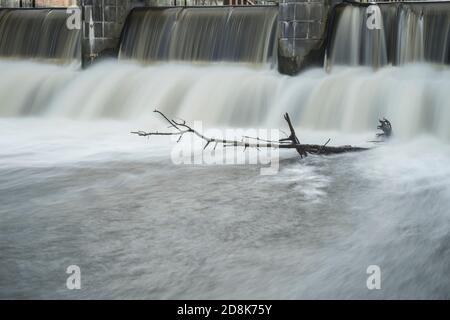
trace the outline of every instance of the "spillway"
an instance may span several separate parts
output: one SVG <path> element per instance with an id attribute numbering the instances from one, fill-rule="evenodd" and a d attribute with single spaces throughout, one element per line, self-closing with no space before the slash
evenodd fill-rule
<path id="1" fill-rule="evenodd" d="M 28 9 L 24 10 L 12 9 L 0 9 L 0 58 L 17 59 L 30 59 L 50 61 L 61 64 L 65 64 L 80 61 L 81 57 L 81 31 L 76 29 L 71 30 L 67 28 L 66 23 L 68 16 L 65 9 Z"/>
<path id="2" fill-rule="evenodd" d="M 277 51 L 277 25 L 278 7 L 208 7 L 204 8 L 136 9 L 130 13 L 123 32 L 119 55 L 120 59 L 130 59 L 145 62 L 170 61 L 185 61 L 208 62 L 222 61 L 251 63 L 258 64 L 275 62 Z"/>
<path id="3" fill-rule="evenodd" d="M 350 4 L 345 4 L 337 6 L 334 12 L 334 17 L 331 34 L 328 44 L 328 53 L 327 60 L 330 65 L 362 65 L 380 67 L 388 64 L 399 65 L 417 62 L 425 62 L 441 64 L 450 64 L 450 3 L 446 2 L 426 3 L 428 2 L 416 3 L 381 3 L 374 6 L 376 11 L 369 12 L 370 5 Z M 366 26 L 369 15 L 379 20 L 379 27 L 371 29 Z"/>

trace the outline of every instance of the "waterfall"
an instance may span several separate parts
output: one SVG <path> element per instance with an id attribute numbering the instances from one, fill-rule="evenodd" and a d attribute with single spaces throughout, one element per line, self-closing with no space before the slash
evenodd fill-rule
<path id="1" fill-rule="evenodd" d="M 81 56 L 80 30 L 69 30 L 66 25 L 66 21 L 68 16 L 65 10 L 57 9 L 28 9 L 24 10 L 10 9 L 0 9 L 0 57 L 7 58 L 49 60 L 58 63 L 71 63 L 75 61 L 79 61 Z"/>
<path id="2" fill-rule="evenodd" d="M 141 121 L 149 125 L 156 119 L 152 109 L 158 108 L 171 115 L 191 120 L 203 120 L 206 126 L 247 127 L 269 127 L 276 128 L 284 125 L 281 115 L 288 111 L 298 128 L 317 130 L 335 130 L 351 133 L 374 132 L 378 118 L 387 117 L 393 123 L 396 137 L 410 138 L 425 133 L 450 141 L 450 92 L 450 69 L 440 69 L 427 65 L 410 65 L 402 67 L 386 67 L 376 72 L 367 67 L 343 68 L 334 68 L 330 75 L 322 69 L 313 69 L 295 77 L 282 76 L 272 69 L 258 69 L 234 65 L 196 66 L 174 63 L 143 66 L 125 63 L 103 63 L 83 71 L 64 67 L 21 63 L 1 62 L 0 67 L 0 117 L 58 117 L 91 120 L 110 118 L 131 121 Z"/>
<path id="3" fill-rule="evenodd" d="M 329 60 L 335 66 L 329 73 L 321 69 L 313 69 L 294 77 L 281 75 L 269 65 L 276 54 L 277 12 L 276 7 L 230 7 L 135 9 L 129 16 L 122 36 L 119 62 L 105 62 L 82 71 L 67 67 L 0 61 L 0 117 L 59 117 L 89 120 L 107 118 L 149 122 L 154 119 L 153 108 L 159 108 L 172 115 L 192 120 L 202 120 L 209 126 L 279 127 L 282 123 L 281 114 L 289 112 L 298 127 L 315 130 L 335 130 L 352 133 L 374 131 L 379 117 L 388 117 L 394 125 L 396 136 L 409 138 L 426 132 L 450 142 L 449 70 L 442 65 L 449 61 L 449 10 L 439 11 L 440 5 L 425 6 L 417 3 L 409 5 L 380 5 L 382 16 L 381 29 L 369 30 L 366 26 L 366 7 L 350 5 L 339 6 L 336 11 L 336 28 L 332 38 Z M 64 25 L 64 12 L 55 10 L 2 10 L 0 18 L 0 52 L 5 56 L 52 58 L 68 61 L 74 57 L 79 41 L 78 34 L 69 32 Z M 159 63 L 141 64 L 129 63 L 134 61 Z M 383 67 L 376 72 L 367 66 Z M 222 62 L 197 65 L 198 62 Z"/>
<path id="4" fill-rule="evenodd" d="M 328 51 L 331 68 L 310 68 L 295 76 L 282 75 L 273 66 L 277 48 L 277 7 L 249 7 L 136 9 L 130 14 L 122 35 L 119 59 L 98 60 L 85 69 L 70 61 L 79 60 L 80 31 L 67 31 L 63 10 L 0 10 L 0 299 L 420 299 L 450 299 L 450 66 L 450 13 L 437 4 L 415 4 L 380 4 L 383 19 L 379 30 L 366 29 L 366 7 L 342 5 L 336 10 L 334 32 Z M 240 139 L 262 145 L 288 136 L 290 130 L 283 116 L 287 111 L 301 143 L 368 146 L 370 151 L 334 155 L 314 154 L 302 159 L 294 149 L 238 147 L 207 142 L 194 134 L 139 137 L 130 133 L 139 130 L 163 133 L 177 130 L 154 112 L 155 108 L 175 120 L 184 119 L 204 136 Z M 383 143 L 373 143 L 379 118 L 387 117 L 393 125 L 393 138 Z M 381 290 L 369 290 L 370 284 L 380 273 L 369 270 L 378 265 L 381 271 Z M 299 6 L 285 2 L 288 13 L 299 19 Z M 94 28 L 85 29 L 83 44 L 93 40 Z M 82 290 L 71 290 L 71 281 L 81 279 Z M 99 23 L 95 11 L 83 23 Z M 294 29 L 306 24 L 311 29 L 321 23 L 292 23 Z M 95 38 L 96 48 L 107 38 Z M 84 4 L 97 5 L 100 1 L 85 0 Z M 69 271 L 79 265 L 82 273 Z M 323 9 L 310 4 L 307 10 Z M 281 129 L 279 137 L 270 129 Z"/>
<path id="5" fill-rule="evenodd" d="M 143 62 L 162 61 L 223 61 L 253 63 L 259 64 L 273 62 L 276 57 L 276 40 L 278 11 L 277 7 L 208 7 L 206 8 L 178 8 L 156 9 L 136 9 L 131 12 L 124 28 L 119 55 L 120 59 L 131 59 Z"/>
<path id="6" fill-rule="evenodd" d="M 450 3 L 410 3 L 406 4 L 394 3 L 381 3 L 376 6 L 379 10 L 380 28 L 368 29 L 367 24 L 368 17 L 372 14 L 368 11 L 369 6 L 363 5 L 345 4 L 335 8 L 335 19 L 336 23 L 332 26 L 334 31 L 329 44 L 327 63 L 334 65 L 362 65 L 380 67 L 388 64 L 399 65 L 416 62 L 426 62 L 442 64 L 450 64 Z"/>

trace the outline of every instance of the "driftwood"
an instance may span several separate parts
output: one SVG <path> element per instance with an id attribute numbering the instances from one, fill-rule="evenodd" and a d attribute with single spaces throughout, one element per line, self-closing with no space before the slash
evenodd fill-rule
<path id="1" fill-rule="evenodd" d="M 383 143 L 387 141 L 391 137 L 393 133 L 392 126 L 390 122 L 390 121 L 385 118 L 381 119 L 379 119 L 379 124 L 376 129 L 383 131 L 381 133 L 377 133 L 376 136 L 377 140 L 368 141 L 368 142 L 375 143 Z"/>
<path id="2" fill-rule="evenodd" d="M 390 121 L 385 118 L 379 120 L 380 124 L 377 128 L 377 129 L 382 130 L 382 133 L 378 133 L 377 136 L 383 139 L 386 139 L 391 137 L 392 133 L 392 126 L 390 122 Z"/>
<path id="3" fill-rule="evenodd" d="M 179 142 L 185 134 L 190 133 L 206 141 L 204 149 L 211 145 L 214 145 L 214 149 L 220 144 L 225 147 L 244 147 L 244 150 L 248 148 L 267 148 L 290 149 L 295 149 L 301 158 L 308 156 L 308 154 L 317 155 L 328 155 L 345 153 L 350 152 L 357 152 L 369 150 L 369 148 L 356 147 L 348 145 L 342 146 L 327 146 L 331 139 L 329 139 L 324 145 L 308 144 L 302 144 L 296 134 L 288 113 L 283 116 L 289 126 L 290 134 L 288 137 L 275 141 L 261 139 L 258 137 L 242 137 L 242 141 L 207 137 L 186 124 L 186 121 L 182 120 L 177 121 L 169 118 L 160 111 L 158 109 L 153 111 L 161 116 L 170 124 L 169 128 L 173 128 L 174 132 L 150 132 L 140 131 L 130 132 L 133 134 L 144 137 L 155 136 L 179 136 L 177 142 Z"/>

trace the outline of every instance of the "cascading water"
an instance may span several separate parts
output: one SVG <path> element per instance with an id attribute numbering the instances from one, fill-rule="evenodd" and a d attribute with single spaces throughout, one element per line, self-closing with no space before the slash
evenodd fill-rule
<path id="1" fill-rule="evenodd" d="M 374 131 L 378 117 L 387 117 L 394 123 L 397 136 L 410 138 L 425 133 L 432 134 L 450 142 L 450 108 L 449 103 L 450 71 L 425 65 L 402 67 L 389 67 L 376 72 L 366 68 L 338 68 L 330 74 L 320 69 L 312 70 L 297 77 L 282 76 L 272 69 L 258 70 L 229 65 L 195 67 L 183 64 L 172 64 L 142 67 L 132 64 L 107 63 L 81 72 L 65 68 L 33 65 L 1 63 L 0 96 L 3 101 L 0 116 L 19 117 L 27 116 L 56 117 L 94 120 L 104 118 L 128 120 L 145 119 L 150 122 L 154 117 L 152 111 L 156 107 L 171 114 L 194 120 L 202 120 L 210 126 L 279 126 L 282 113 L 289 111 L 298 127 L 320 130 L 337 130 L 351 133 Z"/>
<path id="2" fill-rule="evenodd" d="M 416 62 L 428 62 L 440 64 L 450 64 L 450 2 L 432 4 L 414 3 L 406 5 L 400 3 L 396 4 L 381 3 L 376 5 L 379 10 L 379 28 L 367 28 L 368 17 L 378 13 L 370 10 L 368 5 L 353 5 L 349 4 L 338 6 L 335 12 L 335 31 L 329 45 L 327 61 L 330 65 L 362 65 L 380 67 L 388 64 L 401 65 Z"/>
<path id="3" fill-rule="evenodd" d="M 59 9 L 29 9 L 25 10 L 7 9 L 0 9 L 0 58 L 27 59 L 50 60 L 56 62 L 65 64 L 80 61 L 81 54 L 80 31 L 76 29 L 69 30 L 66 25 L 68 15 L 65 10 Z"/>
<path id="4" fill-rule="evenodd" d="M 402 64 L 416 62 L 425 62 L 425 56 L 424 47 L 425 45 L 423 15 L 420 13 L 415 12 L 411 10 L 401 10 L 399 18 L 399 30 L 402 31 L 398 33 L 397 40 L 396 60 L 398 64 Z M 444 31 L 445 35 L 445 29 L 438 32 Z M 445 63 L 445 60 L 440 62 Z"/>
<path id="5" fill-rule="evenodd" d="M 384 27 L 382 24 L 382 30 L 370 30 L 366 28 L 366 8 L 355 7 L 351 6 L 345 6 L 342 11 L 339 10 L 337 14 L 337 23 L 335 31 L 331 40 L 330 56 L 327 58 L 327 62 L 332 65 L 348 65 L 352 66 L 365 65 L 382 66 L 388 64 L 388 57 Z"/>
<path id="6" fill-rule="evenodd" d="M 207 8 L 138 9 L 131 12 L 124 30 L 122 38 L 119 57 L 123 59 L 131 59 L 145 62 L 158 61 L 224 61 L 254 63 L 258 64 L 272 62 L 276 59 L 276 43 L 278 7 L 209 7 Z"/>

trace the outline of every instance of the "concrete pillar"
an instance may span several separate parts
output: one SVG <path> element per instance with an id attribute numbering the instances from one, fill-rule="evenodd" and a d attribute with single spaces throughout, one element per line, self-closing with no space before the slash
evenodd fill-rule
<path id="1" fill-rule="evenodd" d="M 101 57 L 116 56 L 122 29 L 129 12 L 136 2 L 131 0 L 81 0 L 81 4 L 83 9 L 83 34 L 82 38 L 83 58 L 83 64 L 86 65 Z"/>
<path id="2" fill-rule="evenodd" d="M 281 0 L 279 6 L 279 19 L 280 27 L 279 50 L 278 54 L 279 60 L 279 69 L 281 73 L 293 75 L 298 73 L 307 66 L 316 65 L 321 65 L 323 61 L 325 46 L 326 28 L 326 24 L 331 1 L 327 0 Z"/>

